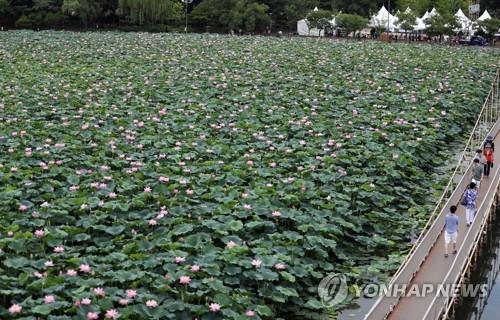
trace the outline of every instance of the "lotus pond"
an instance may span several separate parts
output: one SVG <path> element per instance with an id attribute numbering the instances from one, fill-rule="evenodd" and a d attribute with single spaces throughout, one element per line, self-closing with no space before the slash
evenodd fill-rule
<path id="1" fill-rule="evenodd" d="M 498 51 L 421 45 L 321 41 L 306 39 L 129 33 L 0 32 L 0 319 L 316 319 L 325 311 L 317 295 L 317 284 L 330 273 L 346 273 L 351 285 L 388 277 L 396 270 L 431 212 L 450 173 L 445 166 L 454 163 L 454 146 L 463 144 L 487 93 L 499 60 Z"/>

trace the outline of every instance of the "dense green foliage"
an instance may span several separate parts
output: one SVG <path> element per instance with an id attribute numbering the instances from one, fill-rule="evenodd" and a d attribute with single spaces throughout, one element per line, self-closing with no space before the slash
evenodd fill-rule
<path id="1" fill-rule="evenodd" d="M 432 37 L 439 36 L 448 35 L 452 35 L 455 33 L 454 30 L 460 28 L 460 25 L 455 16 L 450 14 L 435 15 L 430 17 L 424 22 L 430 26 L 426 30 L 426 34 Z"/>
<path id="2" fill-rule="evenodd" d="M 319 35 L 324 30 L 332 26 L 331 20 L 333 19 L 333 15 L 331 11 L 320 9 L 322 10 L 312 11 L 307 15 L 307 19 L 308 27 L 311 29 L 315 28 L 319 30 Z"/>
<path id="3" fill-rule="evenodd" d="M 113 27 L 138 25 L 144 28 L 154 25 L 168 25 L 176 27 L 184 26 L 184 4 L 179 0 L 19 0 L 0 0 L 0 25 L 14 26 L 19 19 L 18 26 L 37 28 L 49 28 L 65 26 L 95 27 L 97 25 Z M 192 27 L 202 30 L 208 26 L 221 30 L 240 29 L 251 32 L 269 29 L 294 30 L 297 21 L 307 16 L 314 7 L 335 12 L 361 15 L 366 18 L 377 11 L 383 5 L 388 6 L 388 1 L 379 0 L 261 0 L 196 0 L 188 6 L 189 20 Z M 467 0 L 398 0 L 391 2 L 391 10 L 395 13 L 396 9 L 402 11 L 409 7 L 420 15 L 434 7 L 444 14 L 454 14 L 459 7 L 467 12 Z M 499 15 L 500 2 L 493 0 L 481 0 L 481 9 L 487 9 L 495 16 Z"/>
<path id="4" fill-rule="evenodd" d="M 417 16 L 416 16 L 414 11 L 410 11 L 406 12 L 405 11 L 401 11 L 397 16 L 398 19 L 402 29 L 406 31 L 412 31 L 416 22 Z"/>
<path id="5" fill-rule="evenodd" d="M 492 18 L 494 19 L 489 19 L 482 21 L 478 24 L 479 28 L 479 34 L 481 34 L 486 38 L 491 41 L 494 37 L 495 34 L 499 32 L 497 31 L 500 30 L 500 19 Z"/>
<path id="6" fill-rule="evenodd" d="M 347 33 L 355 32 L 364 28 L 367 26 L 369 21 L 365 18 L 362 17 L 358 15 L 348 14 L 339 14 L 336 18 L 336 23 L 338 27 L 343 28 L 345 29 Z"/>
<path id="7" fill-rule="evenodd" d="M 0 319 L 83 319 L 88 312 L 106 313 L 115 308 L 121 319 L 315 319 L 324 311 L 317 297 L 317 284 L 328 273 L 344 272 L 351 284 L 387 278 L 397 267 L 429 215 L 450 171 L 439 167 L 454 163 L 452 144 L 462 145 L 489 89 L 499 59 L 494 51 L 422 45 L 338 42 L 280 38 L 130 33 L 0 32 L 0 288 Z M 14 303 L 22 307 L 20 315 L 7 312 Z M 130 289 L 138 291 L 135 297 L 126 296 Z"/>

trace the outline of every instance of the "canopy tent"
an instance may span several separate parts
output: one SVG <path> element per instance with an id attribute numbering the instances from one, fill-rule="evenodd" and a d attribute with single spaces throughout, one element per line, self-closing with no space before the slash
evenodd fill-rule
<path id="1" fill-rule="evenodd" d="M 398 28 L 397 27 L 398 18 L 389 13 L 389 11 L 384 7 L 386 6 L 382 6 L 382 8 L 378 11 L 379 12 L 371 17 L 369 26 L 372 27 L 377 27 L 388 28 L 390 32 L 391 31 L 393 31 Z"/>
<path id="2" fill-rule="evenodd" d="M 431 26 L 426 23 L 426 20 L 434 16 L 439 15 L 436 9 L 434 8 L 429 12 L 426 11 L 426 12 L 422 18 L 421 19 L 424 24 L 425 24 L 425 28 L 423 29 L 429 28 L 427 27 Z"/>
<path id="3" fill-rule="evenodd" d="M 483 14 L 478 18 L 478 21 L 482 21 L 490 19 L 492 19 L 492 18 L 486 9 Z"/>
<path id="4" fill-rule="evenodd" d="M 461 9 L 459 9 L 455 15 L 457 21 L 460 25 L 460 28 L 455 29 L 454 31 L 456 32 L 460 31 L 468 33 L 469 32 L 472 30 L 472 21 L 465 15 Z"/>
<path id="5" fill-rule="evenodd" d="M 413 28 L 414 31 L 420 31 L 425 29 L 426 28 L 425 24 L 421 18 L 417 17 L 414 25 Z M 413 12 L 412 11 L 410 7 L 406 7 L 408 8 L 404 11 L 405 14 L 409 14 Z M 401 29 L 401 25 L 399 22 L 397 26 L 399 30 L 404 31 L 409 31 Z M 428 12 L 425 13 L 428 15 Z"/>
<path id="6" fill-rule="evenodd" d="M 417 17 L 416 20 L 416 24 L 414 26 L 414 30 L 417 31 L 421 31 L 426 29 L 426 24 L 425 24 L 423 19 Z"/>
<path id="7" fill-rule="evenodd" d="M 314 28 L 310 29 L 306 19 L 303 19 L 297 22 L 297 31 L 300 36 L 318 36 L 323 37 L 324 35 L 324 30 L 319 31 L 321 30 Z"/>

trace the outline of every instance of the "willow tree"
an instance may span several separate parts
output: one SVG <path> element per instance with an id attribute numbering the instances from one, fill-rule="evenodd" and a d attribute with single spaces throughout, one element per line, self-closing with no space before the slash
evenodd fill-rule
<path id="1" fill-rule="evenodd" d="M 180 18 L 182 10 L 182 5 L 180 2 L 172 0 L 119 0 L 118 7 L 118 14 L 130 22 L 138 25 L 165 23 L 169 21 L 175 20 Z"/>

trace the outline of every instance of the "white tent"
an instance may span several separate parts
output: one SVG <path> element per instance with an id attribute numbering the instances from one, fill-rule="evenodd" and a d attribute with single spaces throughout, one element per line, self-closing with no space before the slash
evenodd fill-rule
<path id="1" fill-rule="evenodd" d="M 434 8 L 429 12 L 426 11 L 424 15 L 421 19 L 421 20 L 425 26 L 424 30 L 425 29 L 429 27 L 429 25 L 427 25 L 425 21 L 430 18 L 434 16 L 439 15 L 436 9 Z"/>
<path id="2" fill-rule="evenodd" d="M 425 30 L 426 28 L 426 24 L 425 24 L 423 19 L 417 17 L 416 20 L 416 24 L 414 26 L 414 30 L 417 31 Z"/>
<path id="3" fill-rule="evenodd" d="M 417 17 L 416 19 L 416 23 L 413 27 L 413 30 L 416 31 L 424 30 L 426 28 L 425 23 L 424 23 L 422 18 Z M 407 14 L 412 13 L 412 11 L 410 7 L 406 7 L 408 8 L 403 12 Z M 401 24 L 399 24 L 397 25 L 398 29 L 402 30 L 401 28 Z M 427 15 L 430 13 L 426 12 Z M 407 31 L 409 30 L 404 30 Z"/>
<path id="4" fill-rule="evenodd" d="M 483 14 L 477 19 L 480 21 L 482 21 L 487 20 L 492 18 L 486 9 Z"/>
<path id="5" fill-rule="evenodd" d="M 472 28 L 472 21 L 465 15 L 461 9 L 459 9 L 455 15 L 456 19 L 459 22 L 460 26 L 461 27 L 455 30 L 456 32 L 461 31 L 468 33 Z"/>
<path id="6" fill-rule="evenodd" d="M 372 27 L 382 27 L 389 28 L 389 31 L 393 31 L 398 27 L 396 27 L 398 19 L 394 16 L 389 13 L 385 6 L 381 6 L 383 7 L 378 11 L 379 12 L 371 17 L 369 26 Z"/>
<path id="7" fill-rule="evenodd" d="M 310 29 L 309 27 L 306 19 L 303 19 L 297 22 L 297 31 L 300 36 L 318 36 L 323 37 L 324 35 L 324 30 L 319 31 L 321 30 L 314 28 Z"/>

